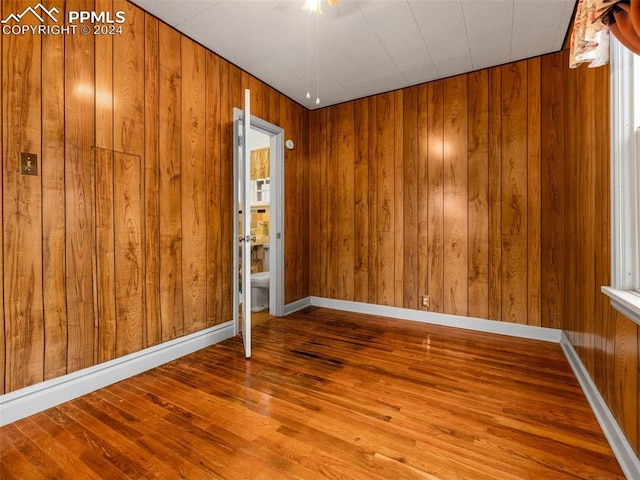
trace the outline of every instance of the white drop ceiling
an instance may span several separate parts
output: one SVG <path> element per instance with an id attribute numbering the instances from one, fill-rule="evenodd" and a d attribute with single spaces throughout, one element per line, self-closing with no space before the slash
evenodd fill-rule
<path id="1" fill-rule="evenodd" d="M 323 15 L 311 14 L 301 9 L 304 0 L 131 0 L 137 5 L 246 71 L 308 108 L 313 109 L 450 76 L 557 51 L 561 49 L 570 24 L 576 0 L 343 0 L 334 8 L 322 0 Z M 314 104 L 317 95 L 321 101 L 319 105 Z M 308 90 L 312 99 L 305 98 Z"/>

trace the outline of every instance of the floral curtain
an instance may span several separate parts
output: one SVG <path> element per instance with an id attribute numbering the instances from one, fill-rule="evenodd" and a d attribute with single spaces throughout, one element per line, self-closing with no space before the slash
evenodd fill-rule
<path id="1" fill-rule="evenodd" d="M 584 63 L 588 63 L 590 68 L 607 65 L 609 57 L 609 34 L 607 25 L 603 23 L 600 13 L 607 6 L 604 0 L 580 0 L 576 11 L 570 45 L 570 68 L 575 68 Z"/>
<path id="2" fill-rule="evenodd" d="M 607 64 L 609 60 L 609 33 L 613 34 L 621 43 L 635 53 L 640 55 L 640 0 L 579 0 L 571 36 L 570 53 L 570 67 L 575 68 L 584 63 L 588 63 L 590 67 L 597 67 Z"/>

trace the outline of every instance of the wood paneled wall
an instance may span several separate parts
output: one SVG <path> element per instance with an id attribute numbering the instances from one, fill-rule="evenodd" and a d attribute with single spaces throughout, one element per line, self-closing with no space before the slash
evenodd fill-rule
<path id="1" fill-rule="evenodd" d="M 640 456 L 640 405 L 639 398 L 640 376 L 640 327 L 611 308 L 608 297 L 600 292 L 600 286 L 610 285 L 610 228 L 609 81 L 607 68 L 569 70 L 567 51 L 541 59 L 545 77 L 542 93 L 542 129 L 545 146 L 542 159 L 544 239 L 543 244 L 543 282 L 553 286 L 556 296 L 545 308 L 553 318 L 562 318 L 561 325 L 635 450 Z"/>
<path id="2" fill-rule="evenodd" d="M 541 246 L 540 133 L 540 59 L 534 59 L 387 93 L 310 113 L 310 138 L 311 200 L 310 218 L 311 294 L 319 296 L 492 319 L 541 326 L 542 291 L 540 265 Z M 422 308 L 421 296 L 430 296 L 430 307 Z"/>
<path id="3" fill-rule="evenodd" d="M 564 329 L 637 452 L 639 451 L 639 327 L 613 310 L 599 288 L 610 283 L 608 69 L 568 69 L 567 51 L 379 95 L 311 112 L 309 117 L 310 169 L 310 290 L 312 295 Z M 430 308 L 421 307 L 421 295 L 430 295 Z"/>
<path id="4" fill-rule="evenodd" d="M 63 12 L 70 10 L 126 10 L 123 35 L 2 35 L 2 190 L 0 238 L 4 249 L 0 266 L 2 277 L 2 335 L 0 339 L 0 392 L 8 392 L 127 354 L 232 319 L 232 107 L 240 107 L 244 87 L 252 90 L 252 113 L 285 129 L 286 137 L 294 140 L 297 149 L 285 153 L 285 214 L 286 302 L 308 296 L 307 241 L 307 147 L 305 141 L 308 113 L 304 108 L 124 0 L 51 0 L 46 4 Z M 39 176 L 18 175 L 19 152 L 38 154 Z M 31 1 L 2 1 L 0 17 L 24 10 Z"/>

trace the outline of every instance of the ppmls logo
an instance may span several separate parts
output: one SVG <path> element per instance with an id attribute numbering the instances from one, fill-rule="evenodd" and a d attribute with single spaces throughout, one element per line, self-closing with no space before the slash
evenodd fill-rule
<path id="1" fill-rule="evenodd" d="M 5 24 L 12 20 L 13 20 L 18 24 L 26 14 L 31 13 L 34 17 L 40 21 L 40 23 L 44 23 L 45 19 L 42 15 L 38 14 L 38 10 L 46 16 L 52 20 L 57 23 L 57 18 L 53 16 L 54 13 L 58 15 L 59 11 L 55 6 L 50 10 L 46 9 L 40 2 L 34 7 L 27 7 L 22 13 L 18 14 L 13 13 L 9 15 L 6 19 L 3 19 L 0 23 Z"/>
<path id="2" fill-rule="evenodd" d="M 37 35 L 51 34 L 56 35 L 74 34 L 78 31 L 81 34 L 107 35 L 122 34 L 122 25 L 126 20 L 125 11 L 112 12 L 106 11 L 68 11 L 67 24 L 60 25 L 56 16 L 60 13 L 57 8 L 47 9 L 41 2 L 33 7 L 30 6 L 20 13 L 12 13 L 0 21 L 2 28 L 2 33 L 8 35 L 23 35 L 29 33 Z M 22 24 L 23 19 L 29 19 L 38 21 L 40 25 Z M 47 19 L 52 20 L 53 24 L 44 24 Z"/>

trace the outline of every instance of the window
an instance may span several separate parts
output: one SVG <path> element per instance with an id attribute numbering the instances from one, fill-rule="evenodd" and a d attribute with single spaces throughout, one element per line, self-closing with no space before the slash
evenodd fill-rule
<path id="1" fill-rule="evenodd" d="M 640 84 L 640 58 L 632 53 L 612 38 L 611 43 L 610 79 L 611 89 L 611 162 L 612 244 L 612 287 L 602 287 L 603 292 L 610 296 L 612 305 L 623 314 L 640 324 Z"/>

